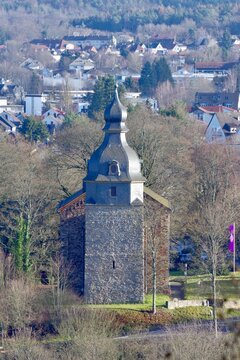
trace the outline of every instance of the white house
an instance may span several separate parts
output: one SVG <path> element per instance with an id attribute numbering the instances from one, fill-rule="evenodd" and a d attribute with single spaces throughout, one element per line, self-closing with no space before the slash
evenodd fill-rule
<path id="1" fill-rule="evenodd" d="M 75 71 L 79 70 L 84 71 L 88 71 L 94 69 L 95 65 L 94 66 L 94 61 L 90 59 L 83 59 L 79 57 L 73 61 L 69 66 L 69 70 Z"/>
<path id="2" fill-rule="evenodd" d="M 52 117 L 56 118 L 61 119 L 63 120 L 65 116 L 65 113 L 62 111 L 58 109 L 50 108 L 52 109 L 47 110 L 43 115 L 43 119 L 45 119 L 50 116 L 51 117 Z"/>
<path id="3" fill-rule="evenodd" d="M 43 94 L 27 94 L 25 97 L 25 112 L 27 115 L 40 116 L 42 115 L 42 110 L 43 106 L 44 98 Z"/>
<path id="4" fill-rule="evenodd" d="M 174 39 L 156 39 L 150 44 L 149 48 L 149 52 L 152 54 L 156 54 L 159 53 L 163 55 L 168 54 L 166 53 L 178 54 L 181 52 L 185 51 L 187 50 L 187 46 L 179 43 L 176 43 Z"/>

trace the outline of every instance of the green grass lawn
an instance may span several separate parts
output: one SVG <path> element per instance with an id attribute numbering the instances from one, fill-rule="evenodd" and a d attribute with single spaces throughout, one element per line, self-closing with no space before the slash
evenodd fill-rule
<path id="1" fill-rule="evenodd" d="M 186 279 L 185 284 L 185 299 L 211 298 L 211 285 L 209 277 L 210 276 L 202 275 L 200 276 L 190 277 Z M 217 280 L 217 297 L 220 299 L 240 299 L 240 272 L 237 273 L 228 275 L 229 276 L 219 276 Z"/>
<path id="2" fill-rule="evenodd" d="M 209 275 L 200 275 L 198 276 L 185 277 L 183 276 L 171 276 L 169 281 L 175 282 L 173 281 L 184 283 L 185 285 L 185 299 L 211 298 L 211 292 L 210 279 Z M 240 298 L 240 272 L 237 273 L 218 277 L 217 285 L 218 297 L 224 299 L 236 299 Z M 110 309 L 115 310 L 127 310 L 146 311 L 151 310 L 152 298 L 152 294 L 145 295 L 145 300 L 144 304 L 112 304 L 88 305 L 94 308 Z M 167 295 L 157 294 L 157 307 L 164 307 L 166 303 L 171 298 Z"/>
<path id="3" fill-rule="evenodd" d="M 145 300 L 143 304 L 118 304 L 90 305 L 91 307 L 96 308 L 108 309 L 119 310 L 117 309 L 129 310 L 146 311 L 151 309 L 152 300 L 152 296 L 153 295 L 149 294 L 145 296 Z M 171 298 L 167 295 L 158 294 L 157 297 L 156 301 L 157 307 L 163 307 L 168 300 Z"/>

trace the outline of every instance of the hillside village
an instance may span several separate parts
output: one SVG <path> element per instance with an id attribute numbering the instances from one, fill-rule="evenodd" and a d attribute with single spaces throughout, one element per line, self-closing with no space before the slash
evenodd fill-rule
<path id="1" fill-rule="evenodd" d="M 0 360 L 167 360 L 223 360 L 240 358 L 240 245 L 240 151 L 240 5 L 238 0 L 109 0 L 3 0 L 0 4 L 2 19 L 0 26 L 0 336 Z"/>
<path id="2" fill-rule="evenodd" d="M 20 70 L 27 71 L 30 80 L 25 86 L 19 85 L 19 79 L 7 78 L 1 80 L 0 89 L 0 109 L 1 113 L 0 126 L 4 131 L 14 134 L 20 126 L 25 116 L 37 116 L 48 128 L 51 134 L 62 124 L 65 113 L 70 112 L 78 114 L 87 113 L 97 80 L 105 76 L 112 76 L 118 84 L 123 84 L 125 93 L 125 103 L 132 106 L 149 103 L 153 111 L 165 109 L 173 105 L 174 101 L 181 101 L 186 104 L 186 110 L 190 116 L 194 116 L 206 124 L 206 141 L 224 141 L 238 133 L 238 122 L 240 106 L 239 91 L 239 70 L 240 39 L 236 36 L 231 36 L 231 60 L 225 61 L 208 60 L 210 51 L 218 45 L 215 39 L 203 38 L 196 43 L 191 43 L 186 39 L 186 43 L 180 43 L 174 38 L 168 38 L 157 35 L 142 42 L 127 33 L 109 34 L 110 35 L 93 34 L 81 36 L 79 31 L 73 34 L 57 39 L 33 39 L 22 44 L 22 62 L 18 64 Z M 144 65 L 148 61 L 152 62 L 163 57 L 166 59 L 171 71 L 173 86 L 161 86 L 153 95 L 144 93 L 139 86 L 139 82 Z M 3 57 L 8 60 L 7 44 L 1 50 Z M 226 116 L 224 121 L 219 119 L 221 112 Z M 214 121 L 211 120 L 214 114 Z"/>

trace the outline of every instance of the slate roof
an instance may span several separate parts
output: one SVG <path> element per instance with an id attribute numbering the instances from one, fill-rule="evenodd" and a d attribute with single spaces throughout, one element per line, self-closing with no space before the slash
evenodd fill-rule
<path id="1" fill-rule="evenodd" d="M 217 117 L 222 128 L 224 128 L 226 124 L 230 126 L 240 128 L 240 121 L 239 121 L 232 115 L 225 113 L 219 113 L 218 112 Z"/>
<path id="2" fill-rule="evenodd" d="M 20 126 L 22 123 L 21 119 L 20 119 L 12 113 L 8 112 L 9 111 L 5 111 L 0 114 L 0 118 L 1 118 L 6 121 L 10 121 L 10 122 L 16 126 Z M 9 120 L 9 116 L 12 119 L 10 120 Z"/>
<path id="3" fill-rule="evenodd" d="M 0 122 L 1 126 L 5 128 L 6 129 L 8 129 L 13 130 L 11 129 L 16 128 L 16 125 L 12 122 L 4 117 L 0 115 Z"/>
<path id="4" fill-rule="evenodd" d="M 0 84 L 0 94 L 8 92 L 8 93 L 12 94 L 14 90 L 16 87 L 16 85 L 14 84 Z"/>
<path id="5" fill-rule="evenodd" d="M 48 47 L 50 49 L 58 49 L 60 46 L 61 40 L 59 39 L 33 39 L 30 43 L 30 44 L 35 45 L 42 45 Z"/>
<path id="6" fill-rule="evenodd" d="M 174 48 L 175 44 L 175 43 L 174 39 L 155 39 L 155 40 L 151 42 L 151 46 L 150 47 L 154 48 L 158 46 L 159 42 L 161 44 L 164 49 L 171 50 Z"/>
<path id="7" fill-rule="evenodd" d="M 195 69 L 200 70 L 228 70 L 232 68 L 233 67 L 239 63 L 237 62 L 196 62 L 195 65 Z"/>
<path id="8" fill-rule="evenodd" d="M 62 125 L 63 121 L 63 119 L 58 117 L 56 117 L 52 115 L 48 115 L 44 117 L 46 118 L 43 119 L 44 123 L 46 123 L 50 121 L 54 124 L 56 125 L 54 126 L 58 126 Z"/>
<path id="9" fill-rule="evenodd" d="M 225 106 L 227 105 L 237 110 L 238 108 L 239 97 L 239 93 L 237 92 L 233 93 L 227 92 L 215 93 L 197 92 L 195 96 L 195 99 L 196 103 L 201 105 L 208 106 L 214 106 L 221 105 Z"/>
<path id="10" fill-rule="evenodd" d="M 59 209 L 66 205 L 80 196 L 85 193 L 84 189 L 80 189 L 69 197 L 63 200 L 59 203 L 58 208 Z"/>
<path id="11" fill-rule="evenodd" d="M 168 200 L 155 192 L 149 188 L 144 186 L 144 193 L 159 203 L 163 206 L 170 210 L 172 210 L 170 204 Z M 62 200 L 59 204 L 58 209 L 59 209 L 66 205 L 70 203 L 77 198 L 85 193 L 86 192 L 82 189 L 81 189 L 66 199 Z"/>
<path id="12" fill-rule="evenodd" d="M 102 143 L 97 150 L 95 150 L 88 162 L 88 171 L 87 175 L 84 179 L 84 181 L 108 181 L 112 182 L 127 181 L 145 181 L 141 173 L 141 167 L 139 159 L 136 153 L 127 143 L 124 135 L 128 130 L 125 123 L 127 116 L 127 110 L 121 103 L 118 96 L 117 87 L 116 89 L 114 98 L 110 105 L 106 107 L 104 116 L 106 122 L 103 130 L 106 134 Z M 121 170 L 119 175 L 109 175 L 109 165 L 113 159 L 118 162 Z M 118 135 L 122 133 L 122 137 Z"/>
<path id="13" fill-rule="evenodd" d="M 210 113 L 229 112 L 236 112 L 236 109 L 235 109 L 221 105 L 216 105 L 218 106 L 199 106 L 198 109 L 203 111 L 206 112 Z"/>
<path id="14" fill-rule="evenodd" d="M 106 35 L 91 35 L 87 36 L 65 36 L 64 35 L 63 40 L 68 41 L 93 41 L 97 40 L 102 41 L 107 41 L 112 39 L 112 36 Z"/>
<path id="15" fill-rule="evenodd" d="M 158 202 L 165 207 L 170 210 L 171 210 L 171 207 L 169 201 L 167 199 L 156 193 L 152 190 L 149 188 L 145 186 L 144 187 L 144 193 L 149 196 L 153 199 Z"/>

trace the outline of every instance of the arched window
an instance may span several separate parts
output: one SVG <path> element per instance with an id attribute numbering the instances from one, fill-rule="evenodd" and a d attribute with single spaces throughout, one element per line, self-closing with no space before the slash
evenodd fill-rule
<path id="1" fill-rule="evenodd" d="M 114 160 L 109 164 L 109 175 L 114 176 L 120 176 L 120 167 L 118 161 Z"/>

